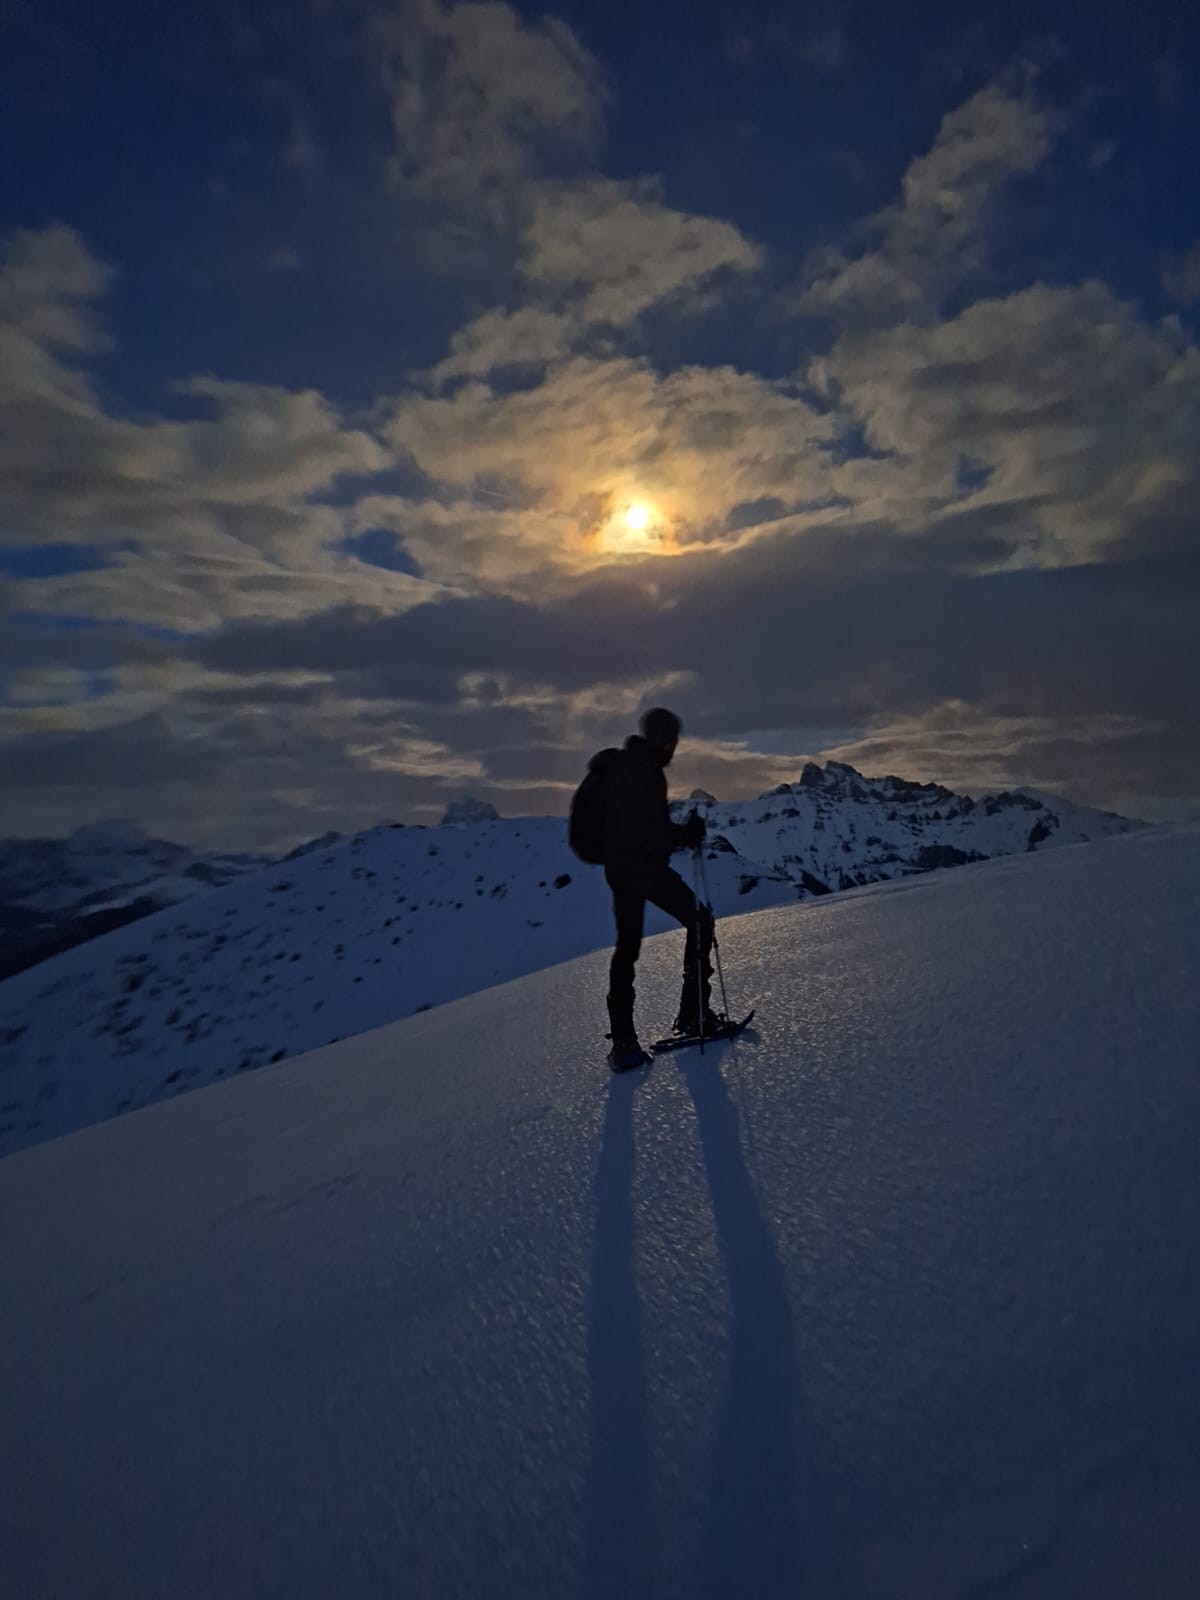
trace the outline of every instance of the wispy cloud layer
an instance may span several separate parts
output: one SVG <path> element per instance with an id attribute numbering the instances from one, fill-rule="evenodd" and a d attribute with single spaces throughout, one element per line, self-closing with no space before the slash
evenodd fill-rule
<path id="1" fill-rule="evenodd" d="M 1096 276 L 1014 282 L 994 265 L 1004 211 L 1047 162 L 1066 121 L 1031 80 L 994 82 L 965 98 L 903 173 L 894 199 L 818 250 L 785 255 L 725 217 L 677 207 L 663 178 L 603 175 L 603 127 L 620 102 L 611 78 L 568 24 L 494 4 L 407 0 L 373 16 L 364 82 L 384 97 L 387 181 L 377 198 L 407 225 L 477 240 L 457 322 L 435 361 L 392 369 L 353 410 L 327 392 L 205 372 L 164 373 L 157 406 L 126 406 L 104 381 L 118 326 L 108 304 L 117 272 L 67 226 L 10 234 L 0 264 L 0 542 L 3 546 L 0 739 L 13 772 L 4 828 L 64 827 L 101 811 L 127 812 L 181 835 L 265 844 L 397 813 L 429 817 L 466 784 L 508 809 L 560 807 L 588 746 L 617 737 L 648 696 L 679 704 L 691 735 L 678 776 L 727 793 L 766 786 L 821 752 L 967 787 L 1025 781 L 1135 810 L 1200 811 L 1200 735 L 1191 686 L 1199 679 L 1200 352 L 1180 315 L 1155 315 Z M 787 358 L 755 364 L 730 350 L 729 307 L 751 302 Z M 852 48 L 841 31 L 788 57 L 832 75 Z M 1170 258 L 1164 283 L 1180 306 L 1197 299 L 1194 251 Z M 309 254 L 286 247 L 256 260 L 294 283 Z"/>
<path id="2" fill-rule="evenodd" d="M 551 16 L 526 24 L 510 6 L 494 1 L 448 5 L 439 0 L 401 0 L 376 18 L 371 38 L 389 99 L 394 146 L 389 169 L 397 189 L 439 202 L 501 213 L 515 186 L 533 175 L 585 159 L 596 150 L 606 93 L 601 68 L 566 24 Z"/>

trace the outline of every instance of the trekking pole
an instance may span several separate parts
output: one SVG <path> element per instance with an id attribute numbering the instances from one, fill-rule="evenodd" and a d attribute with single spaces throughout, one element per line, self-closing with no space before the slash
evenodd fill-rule
<path id="1" fill-rule="evenodd" d="M 721 991 L 723 1009 L 727 1019 L 730 1015 L 728 1001 L 716 930 L 716 919 L 712 904 L 705 865 L 701 849 L 697 847 L 696 855 L 701 883 L 706 904 L 708 904 L 712 918 L 714 958 Z"/>
<path id="2" fill-rule="evenodd" d="M 695 931 L 695 954 L 698 1010 L 701 1056 L 704 1052 L 704 1043 L 703 1020 L 704 1014 L 702 962 L 703 958 L 702 945 L 701 857 L 699 844 L 693 849 L 693 883 L 697 912 Z"/>
<path id="3" fill-rule="evenodd" d="M 746 1132 L 750 1156 L 750 1168 L 756 1184 L 758 1177 L 757 1146 L 747 1105 L 743 1104 L 737 1110 Z M 728 1003 L 716 931 L 716 917 L 713 911 L 713 944 L 715 963 L 720 985 L 725 1015 L 729 1016 Z M 697 848 L 697 858 L 702 889 L 711 911 L 711 900 L 709 894 L 707 874 L 702 854 Z"/>

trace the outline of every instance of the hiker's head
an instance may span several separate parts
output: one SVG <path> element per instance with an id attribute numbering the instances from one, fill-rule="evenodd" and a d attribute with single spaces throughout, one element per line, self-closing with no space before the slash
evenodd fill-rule
<path id="1" fill-rule="evenodd" d="M 681 731 L 680 719 L 670 710 L 660 707 L 647 710 L 640 719 L 640 732 L 647 745 L 662 756 L 664 765 L 669 763 L 674 754 Z"/>

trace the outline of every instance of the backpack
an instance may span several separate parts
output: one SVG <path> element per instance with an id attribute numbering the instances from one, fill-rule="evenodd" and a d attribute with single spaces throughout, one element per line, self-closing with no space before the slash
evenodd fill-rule
<path id="1" fill-rule="evenodd" d="M 613 747 L 599 752 L 589 761 L 586 775 L 572 796 L 567 841 L 578 858 L 589 865 L 604 865 L 611 773 L 623 753 Z"/>

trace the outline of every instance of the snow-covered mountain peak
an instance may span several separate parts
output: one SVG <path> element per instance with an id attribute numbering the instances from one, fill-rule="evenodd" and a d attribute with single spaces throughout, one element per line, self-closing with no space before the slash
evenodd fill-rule
<path id="1" fill-rule="evenodd" d="M 829 796 L 858 799 L 891 781 L 887 779 L 879 780 L 865 778 L 863 774 L 849 764 L 831 760 L 823 766 L 813 761 L 806 762 L 796 783 L 777 786 L 771 793 L 777 794 L 797 788 L 821 791 Z"/>
<path id="2" fill-rule="evenodd" d="M 468 795 L 455 800 L 447 808 L 441 820 L 441 826 L 466 825 L 499 820 L 500 814 L 494 805 Z"/>
<path id="3" fill-rule="evenodd" d="M 903 800 L 921 798 L 953 799 L 951 792 L 934 783 L 920 783 L 890 775 L 870 778 L 848 763 L 830 760 L 824 766 L 812 761 L 806 762 L 795 785 L 781 785 L 771 794 L 778 794 L 795 788 L 817 790 L 832 798 Z"/>
<path id="4" fill-rule="evenodd" d="M 852 791 L 863 786 L 867 781 L 862 773 L 849 764 L 831 760 L 824 765 L 824 786 Z"/>

